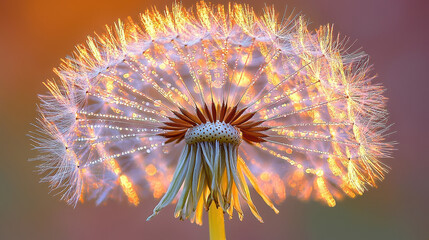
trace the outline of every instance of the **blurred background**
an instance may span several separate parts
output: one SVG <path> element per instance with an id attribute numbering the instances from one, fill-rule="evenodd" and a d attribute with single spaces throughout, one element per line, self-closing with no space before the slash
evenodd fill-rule
<path id="1" fill-rule="evenodd" d="M 399 142 L 393 158 L 385 161 L 392 168 L 386 179 L 380 186 L 355 199 L 347 199 L 330 208 L 314 202 L 301 202 L 291 197 L 279 206 L 280 214 L 276 215 L 259 198 L 257 204 L 265 223 L 261 224 L 247 211 L 243 223 L 236 219 L 226 221 L 226 231 L 229 239 L 416 239 L 429 239 L 429 197 L 428 176 L 429 158 L 426 152 L 429 148 L 428 132 L 429 112 L 428 102 L 429 36 L 427 30 L 429 5 L 426 1 L 410 0 L 266 0 L 267 5 L 275 4 L 278 12 L 283 12 L 286 6 L 308 16 L 312 22 L 309 29 L 316 29 L 320 24 L 333 23 L 336 31 L 357 40 L 355 47 L 361 47 L 370 55 L 380 82 L 387 88 L 388 106 L 391 115 L 390 122 L 395 124 L 392 130 L 397 132 L 390 139 Z M 201 226 L 173 219 L 174 206 L 170 206 L 149 222 L 145 221 L 157 202 L 147 198 L 137 207 L 133 207 L 124 202 L 95 207 L 92 202 L 72 208 L 48 193 L 48 184 L 38 184 L 39 177 L 34 171 L 37 164 L 26 160 L 34 156 L 27 135 L 36 116 L 37 94 L 46 92 L 42 82 L 53 77 L 52 68 L 59 64 L 59 60 L 72 52 L 75 44 L 84 42 L 87 35 L 103 32 L 105 24 L 111 24 L 119 18 L 124 19 L 128 16 L 137 19 L 139 13 L 154 5 L 161 9 L 166 5 L 171 6 L 172 0 L 116 1 L 75 0 L 71 1 L 52 0 L 14 1 L 0 0 L 0 7 L 0 223 L 0 239 L 208 239 L 208 224 Z M 258 12 L 264 5 L 264 1 L 246 0 Z M 186 0 L 183 5 L 190 7 L 195 2 Z"/>

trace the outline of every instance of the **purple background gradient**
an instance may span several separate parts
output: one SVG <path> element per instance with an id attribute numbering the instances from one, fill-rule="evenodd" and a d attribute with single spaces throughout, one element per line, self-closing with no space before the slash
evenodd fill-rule
<path id="1" fill-rule="evenodd" d="M 277 11 L 282 12 L 286 5 L 309 16 L 312 22 L 309 29 L 316 29 L 320 24 L 333 23 L 336 31 L 357 41 L 354 46 L 363 48 L 370 56 L 378 75 L 377 82 L 381 82 L 387 87 L 388 107 L 391 114 L 390 122 L 395 123 L 391 131 L 397 131 L 390 139 L 399 142 L 393 158 L 385 162 L 393 168 L 378 189 L 373 189 L 360 197 L 339 202 L 334 209 L 313 202 L 301 202 L 291 197 L 279 206 L 280 214 L 276 215 L 258 198 L 257 203 L 265 223 L 261 224 L 246 210 L 244 221 L 240 222 L 237 218 L 225 222 L 228 239 L 429 239 L 429 216 L 428 157 L 429 143 L 428 139 L 429 111 L 428 103 L 429 81 L 428 77 L 429 64 L 428 5 L 425 1 L 411 0 L 363 0 L 359 1 L 339 0 L 301 0 L 277 1 L 269 0 L 267 4 L 275 4 Z M 187 221 L 183 222 L 173 218 L 174 206 L 169 206 L 150 222 L 145 221 L 157 202 L 151 199 L 144 199 L 139 207 L 133 207 L 125 203 L 109 202 L 106 206 L 95 207 L 93 203 L 87 203 L 74 209 L 48 193 L 47 184 L 38 184 L 39 176 L 34 172 L 36 163 L 26 161 L 36 153 L 30 151 L 30 141 L 26 136 L 36 115 L 37 94 L 46 91 L 41 81 L 55 76 L 50 69 L 58 65 L 59 59 L 71 53 L 75 44 L 84 42 L 87 35 L 103 31 L 104 24 L 111 24 L 118 18 L 126 19 L 127 15 L 137 19 L 138 14 L 153 4 L 162 9 L 173 1 L 98 1 L 90 0 L 62 1 L 0 1 L 0 162 L 0 239 L 208 239 L 208 223 L 200 227 Z M 257 12 L 264 6 L 264 1 L 249 1 Z M 185 6 L 190 7 L 194 1 L 184 1 Z"/>

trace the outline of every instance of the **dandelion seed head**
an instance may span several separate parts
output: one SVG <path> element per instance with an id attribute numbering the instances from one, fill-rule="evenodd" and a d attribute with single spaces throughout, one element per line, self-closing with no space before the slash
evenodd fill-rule
<path id="1" fill-rule="evenodd" d="M 334 35 L 332 26 L 326 25 L 313 32 L 307 29 L 307 22 L 303 16 L 292 16 L 279 20 L 274 8 L 268 6 L 262 15 L 257 15 L 248 5 L 234 4 L 227 6 L 198 2 L 194 11 L 185 9 L 180 3 L 161 12 L 154 9 L 141 14 L 138 23 L 118 21 L 113 27 L 107 27 L 106 34 L 88 38 L 86 45 L 77 45 L 75 54 L 62 60 L 60 66 L 54 70 L 59 78 L 45 82 L 50 93 L 41 96 L 37 129 L 32 135 L 34 146 L 41 154 L 35 159 L 42 162 L 38 169 L 45 175 L 42 179 L 69 204 L 75 205 L 80 201 L 93 200 L 97 205 L 109 199 L 124 199 L 137 206 L 145 195 L 160 199 L 151 218 L 170 203 L 176 202 L 175 217 L 202 223 L 202 211 L 214 204 L 232 217 L 234 209 L 241 220 L 243 216 L 242 204 L 248 205 L 255 218 L 263 221 L 252 201 L 249 189 L 254 188 L 260 197 L 277 213 L 273 202 L 279 203 L 291 195 L 303 200 L 314 199 L 333 207 L 343 196 L 356 197 L 383 179 L 388 167 L 379 159 L 388 158 L 393 146 L 384 139 L 388 130 L 386 104 L 383 87 L 374 83 L 367 55 L 362 52 L 349 52 L 347 40 Z"/>

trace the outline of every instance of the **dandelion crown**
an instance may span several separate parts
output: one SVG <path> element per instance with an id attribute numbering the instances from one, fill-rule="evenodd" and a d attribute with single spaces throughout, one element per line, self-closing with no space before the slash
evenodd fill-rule
<path id="1" fill-rule="evenodd" d="M 249 189 L 253 188 L 274 211 L 278 212 L 273 203 L 279 203 L 289 196 L 305 199 L 315 199 L 333 207 L 343 196 L 356 197 L 383 179 L 387 167 L 378 160 L 389 156 L 392 144 L 385 142 L 387 116 L 383 86 L 373 84 L 367 55 L 361 52 L 348 52 L 347 41 L 333 35 L 331 26 L 323 26 L 314 32 L 308 30 L 306 20 L 301 16 L 281 17 L 271 8 L 266 8 L 263 15 L 257 15 L 248 5 L 232 4 L 225 6 L 200 2 L 190 11 L 177 4 L 161 13 L 154 9 L 141 14 L 138 24 L 130 20 L 126 23 L 119 21 L 103 35 L 88 39 L 87 45 L 78 45 L 74 55 L 63 60 L 59 68 L 54 69 L 59 79 L 45 82 L 50 94 L 40 96 L 40 110 L 36 132 L 32 133 L 35 149 L 39 150 L 40 172 L 44 174 L 42 181 L 61 194 L 63 200 L 72 205 L 89 200 L 99 204 L 108 199 L 127 199 L 131 204 L 138 205 L 143 196 L 151 195 L 160 200 L 151 217 L 173 201 L 176 205 L 175 217 L 202 223 L 203 210 L 215 207 L 231 217 L 235 209 L 239 218 L 243 218 L 243 206 L 247 205 L 258 220 L 263 221 L 253 203 Z"/>

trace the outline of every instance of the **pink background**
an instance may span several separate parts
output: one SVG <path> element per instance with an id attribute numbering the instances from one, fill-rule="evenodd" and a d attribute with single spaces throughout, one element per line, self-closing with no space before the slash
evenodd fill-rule
<path id="1" fill-rule="evenodd" d="M 233 239 L 429 239 L 429 228 L 428 153 L 429 148 L 428 133 L 429 111 L 427 94 L 429 90 L 428 69 L 429 48 L 428 19 L 429 4 L 416 0 L 307 0 L 269 1 L 268 5 L 274 3 L 280 13 L 287 5 L 309 16 L 312 21 L 311 30 L 322 24 L 334 23 L 336 31 L 357 41 L 355 47 L 362 47 L 370 55 L 378 76 L 377 80 L 387 87 L 388 106 L 395 133 L 390 139 L 399 142 L 393 158 L 386 161 L 393 169 L 378 189 L 373 189 L 360 197 L 339 202 L 334 209 L 313 202 L 301 202 L 291 197 L 279 206 L 280 214 L 276 215 L 259 199 L 257 203 L 265 223 L 261 225 L 247 210 L 243 223 L 236 219 L 226 222 L 227 237 Z M 34 172 L 36 163 L 26 161 L 36 153 L 30 151 L 30 141 L 26 136 L 36 115 L 37 94 L 46 91 L 41 82 L 54 76 L 51 69 L 59 64 L 59 59 L 71 53 L 75 44 L 85 41 L 85 37 L 95 32 L 102 32 L 104 24 L 111 24 L 119 18 L 131 16 L 136 20 L 138 13 L 155 4 L 161 10 L 165 4 L 171 5 L 171 1 L 113 1 L 107 0 L 99 1 L 87 0 L 65 1 L 53 0 L 21 1 L 0 1 L 0 162 L 0 239 L 208 239 L 208 225 L 199 226 L 173 218 L 173 206 L 168 207 L 150 222 L 145 221 L 156 204 L 155 200 L 147 199 L 137 208 L 124 203 L 109 202 L 106 206 L 95 207 L 93 203 L 87 203 L 74 209 L 48 193 L 47 184 L 38 184 L 39 176 Z M 249 2 L 257 11 L 264 6 L 264 1 Z M 191 6 L 194 1 L 184 1 L 185 6 Z"/>

